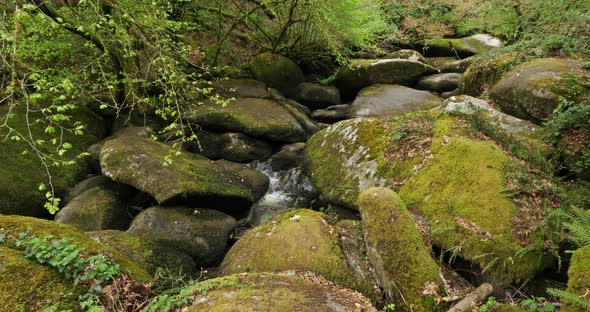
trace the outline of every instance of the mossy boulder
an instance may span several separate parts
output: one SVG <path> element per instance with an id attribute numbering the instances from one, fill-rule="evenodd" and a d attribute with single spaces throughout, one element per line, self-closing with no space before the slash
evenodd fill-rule
<path id="1" fill-rule="evenodd" d="M 72 280 L 66 280 L 64 276 L 55 269 L 41 264 L 33 260 L 25 258 L 24 252 L 0 246 L 0 299 L 2 303 L 1 311 L 19 312 L 40 311 L 51 306 L 60 310 L 70 310 L 77 306 L 77 297 L 85 292 L 81 287 L 75 287 Z"/>
<path id="2" fill-rule="evenodd" d="M 68 238 L 71 242 L 79 247 L 84 249 L 83 253 L 89 255 L 100 254 L 104 254 L 120 265 L 122 272 L 132 279 L 142 282 L 147 282 L 151 281 L 151 277 L 142 266 L 121 253 L 117 250 L 99 243 L 93 240 L 82 232 L 71 226 L 41 219 L 21 216 L 16 216 L 0 215 L 0 234 L 16 236 L 23 232 L 38 237 L 44 237 L 51 234 L 55 239 Z"/>
<path id="3" fill-rule="evenodd" d="M 532 208 L 524 204 L 520 206 L 503 192 L 508 186 L 508 176 L 518 170 L 527 171 L 520 162 L 514 160 L 494 142 L 480 135 L 459 119 L 444 114 L 430 112 L 426 114 L 412 114 L 395 119 L 361 118 L 339 122 L 319 132 L 308 141 L 305 156 L 308 175 L 323 199 L 333 204 L 358 209 L 355 202 L 360 193 L 368 188 L 381 186 L 398 190 L 400 196 L 411 211 L 425 218 L 432 228 L 431 236 L 435 244 L 443 249 L 460 248 L 460 256 L 485 268 L 494 282 L 500 283 L 522 279 L 541 270 L 545 264 L 542 233 L 534 231 L 536 224 L 524 222 L 526 215 L 544 215 L 544 208 Z M 524 247 L 529 250 L 512 263 L 511 259 Z"/>
<path id="4" fill-rule="evenodd" d="M 224 159 L 235 162 L 244 163 L 250 162 L 256 160 L 262 160 L 268 158 L 272 152 L 272 146 L 268 143 L 262 140 L 256 139 L 241 133 L 217 133 L 203 130 L 197 132 L 198 142 L 188 142 L 186 147 L 189 151 L 200 154 L 210 159 Z"/>
<path id="5" fill-rule="evenodd" d="M 71 201 L 56 214 L 55 221 L 59 223 L 69 224 L 83 231 L 89 231 L 111 229 L 125 230 L 131 221 L 126 205 L 122 201 L 116 191 L 107 187 L 98 186 L 80 194 Z"/>
<path id="6" fill-rule="evenodd" d="M 349 115 L 351 117 L 390 116 L 401 115 L 401 114 L 431 109 L 441 104 L 443 99 L 434 95 L 429 92 L 417 90 L 399 85 L 374 85 L 369 87 L 362 89 L 352 104 Z"/>
<path id="7" fill-rule="evenodd" d="M 271 98 L 272 96 L 268 90 L 267 86 L 264 82 L 252 79 L 229 79 L 218 82 L 215 86 L 215 90 L 214 91 L 225 97 L 244 98 L 244 97 L 259 98 Z"/>
<path id="8" fill-rule="evenodd" d="M 300 102 L 312 109 L 319 109 L 334 105 L 339 105 L 341 100 L 340 95 L 340 91 L 336 87 L 330 86 L 324 86 L 316 84 L 304 82 L 298 85 L 296 91 L 295 95 L 295 99 Z"/>
<path id="9" fill-rule="evenodd" d="M 38 190 L 40 183 L 48 184 L 48 176 L 43 164 L 26 142 L 7 139 L 0 142 L 0 205 L 0 214 L 12 214 L 32 216 L 47 216 L 49 212 L 42 206 L 46 202 L 45 193 Z M 54 155 L 58 159 L 71 160 L 102 138 L 106 133 L 105 121 L 81 103 L 79 107 L 74 110 L 64 113 L 71 116 L 71 121 L 67 121 L 62 125 L 66 128 L 73 128 L 74 122 L 78 121 L 85 125 L 84 135 L 75 135 L 65 130 L 60 140 L 70 143 L 73 147 L 62 157 Z M 88 167 L 85 159 L 80 159 L 74 165 L 55 167 L 49 166 L 53 186 L 58 197 L 62 198 L 67 195 L 68 189 L 87 173 Z M 53 136 L 45 133 L 46 123 L 34 123 L 37 118 L 42 119 L 40 113 L 30 112 L 29 117 L 30 129 L 34 140 L 45 140 L 45 144 L 36 146 L 43 153 L 55 153 L 55 146 L 48 142 Z M 8 119 L 7 125 L 22 133 L 28 133 L 26 117 L 26 108 L 24 103 L 19 103 L 10 111 L 11 115 Z M 5 117 L 9 110 L 9 105 L 1 105 L 0 110 L 0 116 Z M 6 127 L 0 127 L 0 135 L 4 138 L 10 130 Z M 22 151 L 28 152 L 25 156 Z"/>
<path id="10" fill-rule="evenodd" d="M 443 102 L 440 108 L 443 111 L 451 113 L 458 113 L 468 115 L 472 115 L 478 113 L 486 114 L 495 125 L 511 134 L 528 136 L 533 137 L 539 137 L 540 127 L 530 122 L 501 112 L 493 108 L 487 101 L 469 96 L 465 95 L 451 97 Z"/>
<path id="11" fill-rule="evenodd" d="M 298 84 L 304 81 L 304 77 L 303 73 L 297 64 L 291 60 L 283 56 L 266 52 L 256 56 L 250 61 L 250 68 L 253 74 L 256 79 L 265 83 L 269 86 L 277 89 L 287 95 L 292 95 Z"/>
<path id="12" fill-rule="evenodd" d="M 182 290 L 181 294 L 174 297 L 176 299 L 189 299 L 186 306 L 186 312 L 230 311 L 241 312 L 260 311 L 277 312 L 290 311 L 313 312 L 319 311 L 324 312 L 335 311 L 362 311 L 373 312 L 377 311 L 371 304 L 369 300 L 357 292 L 337 286 L 322 278 L 309 273 L 291 273 L 278 274 L 274 273 L 241 274 L 222 277 L 201 282 Z"/>
<path id="13" fill-rule="evenodd" d="M 464 73 L 475 61 L 476 63 L 475 57 L 470 57 L 468 58 L 456 60 L 451 60 L 444 62 L 443 62 L 438 66 L 436 67 L 443 73 Z"/>
<path id="14" fill-rule="evenodd" d="M 115 230 L 104 230 L 98 231 L 85 232 L 89 237 L 102 244 L 117 250 L 140 265 L 153 275 L 159 270 L 166 270 L 174 274 L 179 272 L 191 274 L 196 271 L 197 267 L 191 256 L 166 245 L 126 232 Z"/>
<path id="15" fill-rule="evenodd" d="M 376 84 L 397 84 L 407 86 L 414 84 L 421 76 L 438 72 L 435 68 L 419 61 L 394 58 L 396 59 L 354 59 L 348 66 L 340 68 L 336 75 L 336 85 L 344 97 L 347 98 L 354 96 L 357 92 L 366 87 Z"/>
<path id="16" fill-rule="evenodd" d="M 203 267 L 215 265 L 221 260 L 226 250 L 230 234 L 236 224 L 236 220 L 232 217 L 221 212 L 209 209 L 152 207 L 145 210 L 134 219 L 128 231 L 130 233 L 165 246 L 176 249 L 193 257 L 199 267 Z"/>
<path id="17" fill-rule="evenodd" d="M 428 60 L 419 52 L 414 50 L 404 49 L 392 52 L 385 55 L 384 59 L 404 59 L 422 62 L 422 63 L 427 64 L 429 64 Z"/>
<path id="18" fill-rule="evenodd" d="M 240 177 L 237 170 L 229 170 L 204 157 L 187 153 L 182 153 L 171 158 L 171 163 L 164 164 L 165 159 L 170 153 L 170 147 L 137 134 L 137 128 L 126 128 L 113 137 L 104 142 L 100 154 L 100 162 L 103 175 L 115 180 L 132 186 L 151 195 L 161 204 L 173 205 L 185 203 L 198 205 L 199 207 L 229 209 L 233 211 L 240 211 L 246 209 L 259 198 L 254 191 L 254 187 Z M 239 170 L 251 170 L 242 165 L 238 165 Z"/>
<path id="19" fill-rule="evenodd" d="M 575 101 L 590 100 L 590 85 L 586 77 L 578 65 L 573 62 L 555 59 L 538 59 L 520 65 L 509 72 L 494 86 L 490 93 L 491 97 L 503 111 L 516 117 L 537 122 L 541 122 L 551 115 L 558 106 L 562 98 Z"/>
<path id="20" fill-rule="evenodd" d="M 194 106 L 191 113 L 187 117 L 187 119 L 198 124 L 206 129 L 224 132 L 238 132 L 246 134 L 256 138 L 267 139 L 267 140 L 291 143 L 306 140 L 306 134 L 304 129 L 297 119 L 293 115 L 288 108 L 275 100 L 255 98 L 242 98 L 230 102 L 227 106 L 223 107 L 220 105 L 209 103 Z"/>
<path id="21" fill-rule="evenodd" d="M 428 76 L 422 77 L 418 82 L 416 86 L 417 89 L 424 90 L 441 93 L 445 92 L 452 91 L 458 88 L 460 80 L 462 75 L 458 73 L 443 73 L 441 74 L 436 74 Z"/>
<path id="22" fill-rule="evenodd" d="M 501 78 L 515 66 L 523 62 L 523 61 L 518 53 L 507 53 L 505 54 L 496 54 L 481 56 L 474 56 L 474 60 L 464 73 L 459 85 L 459 89 L 462 94 L 473 96 L 477 96 L 488 93 Z"/>
<path id="23" fill-rule="evenodd" d="M 393 303 L 403 311 L 436 311 L 436 298 L 440 295 L 444 295 L 444 289 L 439 274 L 440 269 L 437 264 L 432 258 L 411 216 L 401 199 L 393 190 L 385 188 L 372 188 L 362 192 L 358 199 L 358 204 L 361 215 L 367 253 L 386 296 L 388 302 Z"/>
<path id="24" fill-rule="evenodd" d="M 338 232 L 327 215 L 309 210 L 303 209 L 285 213 L 255 228 L 244 235 L 230 250 L 225 257 L 220 267 L 223 275 L 246 272 L 278 272 L 287 270 L 310 271 L 325 278 L 345 287 L 361 290 L 366 287 L 364 281 L 356 279 L 354 272 L 349 269 L 344 255 L 338 244 Z"/>
<path id="25" fill-rule="evenodd" d="M 590 246 L 586 246 L 576 250 L 572 257 L 570 266 L 568 270 L 568 286 L 567 291 L 581 295 L 587 295 L 590 290 Z M 583 310 L 572 305 L 566 305 L 563 310 L 570 311 L 583 311 Z"/>
<path id="26" fill-rule="evenodd" d="M 465 57 L 488 52 L 503 46 L 503 43 L 498 39 L 486 34 L 477 34 L 469 37 L 453 39 L 442 38 L 438 39 L 429 39 L 423 42 L 423 53 L 427 56 L 456 56 Z"/>

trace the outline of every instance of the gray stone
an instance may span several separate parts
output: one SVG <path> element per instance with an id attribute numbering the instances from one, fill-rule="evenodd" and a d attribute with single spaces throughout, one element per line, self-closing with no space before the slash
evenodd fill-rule
<path id="1" fill-rule="evenodd" d="M 477 34 L 472 36 L 463 38 L 453 39 L 444 38 L 438 39 L 430 39 L 423 42 L 423 49 L 424 55 L 431 56 L 457 56 L 464 57 L 483 53 L 502 47 L 503 43 L 498 39 L 486 34 Z"/>
<path id="2" fill-rule="evenodd" d="M 348 115 L 351 105 L 347 104 L 338 105 L 327 107 L 328 108 L 313 111 L 311 115 L 314 119 L 327 122 L 334 122 L 346 119 Z"/>
<path id="3" fill-rule="evenodd" d="M 216 86 L 215 91 L 226 97 L 231 97 L 240 98 L 244 97 L 261 98 L 271 98 L 272 96 L 264 82 L 252 79 L 229 79 L 218 82 Z"/>
<path id="4" fill-rule="evenodd" d="M 142 212 L 134 219 L 128 232 L 186 253 L 192 256 L 198 266 L 211 266 L 217 264 L 222 258 L 225 253 L 230 234 L 236 224 L 235 219 L 218 211 L 206 209 L 151 207 Z"/>
<path id="5" fill-rule="evenodd" d="M 423 110 L 427 110 L 435 107 L 441 104 L 443 100 L 429 92 L 421 91 L 398 85 L 375 85 L 362 90 L 354 101 L 350 111 L 350 117 L 387 116 L 396 115 Z"/>
<path id="6" fill-rule="evenodd" d="M 296 167 L 302 164 L 303 158 L 303 154 L 305 147 L 305 143 L 301 142 L 282 146 L 280 151 L 275 154 L 271 157 L 271 167 L 273 171 L 277 171 L 284 170 Z"/>
<path id="7" fill-rule="evenodd" d="M 83 231 L 90 231 L 112 229 L 125 230 L 131 220 L 125 205 L 119 198 L 115 191 L 103 186 L 98 186 L 82 193 L 71 201 L 56 214 L 55 221 L 59 223 L 68 224 L 73 226 Z"/>
<path id="8" fill-rule="evenodd" d="M 340 93 L 338 89 L 332 86 L 323 86 L 316 84 L 304 82 L 298 85 L 297 88 L 295 98 L 300 102 L 313 109 L 318 109 L 327 107 L 332 105 L 336 105 L 340 104 Z"/>
<path id="9" fill-rule="evenodd" d="M 454 90 L 458 88 L 462 75 L 459 73 L 443 73 L 441 74 L 437 74 L 424 77 L 419 80 L 417 84 L 417 89 L 426 90 L 436 92 L 446 92 Z"/>
<path id="10" fill-rule="evenodd" d="M 468 58 L 446 62 L 437 67 L 441 72 L 446 73 L 464 73 L 474 60 L 473 57 Z"/>
<path id="11" fill-rule="evenodd" d="M 170 147 L 142 136 L 135 135 L 136 129 L 130 128 L 126 131 L 122 131 L 105 142 L 100 154 L 102 173 L 112 179 L 132 186 L 151 195 L 161 204 L 172 205 L 185 203 L 199 205 L 199 207 L 229 209 L 236 211 L 247 209 L 250 205 L 259 199 L 253 190 L 253 186 L 241 177 L 241 171 L 253 171 L 253 174 L 259 174 L 246 166 L 236 164 L 233 168 L 224 167 L 202 156 L 186 153 L 181 153 L 171 158 L 169 163 L 164 163 L 170 152 Z"/>
<path id="12" fill-rule="evenodd" d="M 387 59 L 404 59 L 422 62 L 423 63 L 428 64 L 428 60 L 420 53 L 418 51 L 406 49 L 402 49 L 394 52 L 389 53 L 384 57 L 382 58 Z"/>
<path id="13" fill-rule="evenodd" d="M 365 87 L 376 84 L 396 84 L 408 86 L 414 84 L 421 76 L 435 73 L 438 71 L 431 66 L 415 60 L 399 59 L 354 59 L 349 66 L 340 68 L 337 74 L 336 81 L 336 85 L 340 90 L 341 94 L 346 97 L 354 96 L 360 90 Z"/>

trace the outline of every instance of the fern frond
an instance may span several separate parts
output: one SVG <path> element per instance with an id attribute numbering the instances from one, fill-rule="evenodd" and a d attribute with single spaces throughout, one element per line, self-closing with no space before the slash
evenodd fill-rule
<path id="1" fill-rule="evenodd" d="M 546 291 L 551 295 L 558 298 L 567 303 L 574 306 L 586 311 L 590 311 L 590 300 L 586 299 L 582 297 L 577 294 L 561 289 L 550 288 Z"/>

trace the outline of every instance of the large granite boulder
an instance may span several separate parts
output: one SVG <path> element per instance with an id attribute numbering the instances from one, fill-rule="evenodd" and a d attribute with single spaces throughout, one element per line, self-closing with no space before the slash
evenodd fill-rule
<path id="1" fill-rule="evenodd" d="M 563 99 L 571 100 L 575 102 L 583 100 L 590 100 L 590 89 L 587 78 L 584 74 L 579 65 L 573 62 L 555 59 L 538 59 L 520 65 L 506 74 L 492 89 L 490 95 L 503 111 L 516 117 L 537 122 L 541 122 L 551 115 Z"/>
<path id="2" fill-rule="evenodd" d="M 344 97 L 352 97 L 363 88 L 375 84 L 396 84 L 408 86 L 414 84 L 421 76 L 436 73 L 436 69 L 419 61 L 394 58 L 396 59 L 356 59 L 352 60 L 350 65 L 340 68 L 336 77 L 336 85 Z"/>
<path id="3" fill-rule="evenodd" d="M 125 203 L 121 200 L 119 195 L 116 190 L 103 186 L 99 186 L 84 192 L 72 200 L 56 214 L 55 221 L 57 222 L 71 225 L 83 231 L 91 231 L 111 229 L 125 230 L 131 221 L 131 218 L 127 210 Z"/>
<path id="4" fill-rule="evenodd" d="M 423 42 L 423 51 L 425 56 L 456 56 L 465 57 L 477 54 L 485 53 L 503 46 L 502 40 L 498 39 L 486 34 L 477 34 L 472 36 L 463 38 L 453 39 L 442 38 L 438 39 L 430 39 Z"/>
<path id="5" fill-rule="evenodd" d="M 297 64 L 291 60 L 283 56 L 266 52 L 258 55 L 251 60 L 250 68 L 256 79 L 265 83 L 270 87 L 275 88 L 287 95 L 293 95 L 295 89 L 300 83 L 304 81 L 304 77 L 303 73 Z"/>
<path id="6" fill-rule="evenodd" d="M 444 100 L 434 95 L 429 92 L 417 90 L 399 85 L 374 85 L 361 90 L 352 104 L 349 114 L 350 117 L 393 116 L 423 110 L 427 110 L 439 106 Z"/>
<path id="7" fill-rule="evenodd" d="M 243 98 L 247 97 L 252 98 L 272 98 L 271 94 L 268 90 L 267 86 L 264 82 L 252 79 L 226 79 L 228 80 L 223 80 L 215 84 L 214 91 L 221 95 L 225 97 Z"/>
<path id="8" fill-rule="evenodd" d="M 206 209 L 153 207 L 147 209 L 138 215 L 133 221 L 128 232 L 143 238 L 154 241 L 159 244 L 170 247 L 192 256 L 198 266 L 203 267 L 215 265 L 221 260 L 226 250 L 230 234 L 236 224 L 236 220 L 230 216 L 215 210 Z"/>
<path id="9" fill-rule="evenodd" d="M 440 291 L 444 288 L 439 274 L 440 269 L 430 254 L 411 216 L 399 196 L 392 190 L 385 188 L 372 188 L 362 192 L 358 199 L 358 204 L 361 215 L 367 253 L 386 296 L 387 301 L 394 304 L 402 311 L 435 311 L 437 303 L 436 299 L 445 293 Z"/>
<path id="10" fill-rule="evenodd" d="M 418 51 L 406 49 L 396 51 L 392 52 L 385 55 L 384 59 L 404 59 L 422 62 L 422 63 L 427 64 L 429 64 L 428 60 L 420 53 Z"/>
<path id="11" fill-rule="evenodd" d="M 348 267 L 346 258 L 338 244 L 338 231 L 327 215 L 309 210 L 303 209 L 285 213 L 255 228 L 244 235 L 230 250 L 225 257 L 220 267 L 220 271 L 225 275 L 246 272 L 278 272 L 287 270 L 310 271 L 343 286 L 359 290 L 368 289 L 364 281 L 358 279 L 354 272 Z"/>
<path id="12" fill-rule="evenodd" d="M 100 154 L 100 162 L 103 174 L 116 181 L 128 184 L 151 195 L 161 204 L 173 205 L 185 203 L 207 208 L 218 208 L 233 211 L 240 211 L 246 209 L 259 198 L 255 187 L 242 178 L 236 169 L 254 171 L 242 165 L 232 167 L 222 166 L 201 156 L 185 153 L 181 153 L 171 158 L 169 163 L 165 163 L 166 158 L 170 153 L 170 148 L 166 145 L 137 134 L 137 128 L 127 128 L 105 142 L 102 147 Z"/>
<path id="13" fill-rule="evenodd" d="M 71 117 L 71 121 L 63 121 L 61 125 L 66 129 L 75 129 L 74 122 L 81 122 L 85 127 L 83 135 L 77 135 L 70 131 L 65 131 L 61 134 L 50 135 L 44 132 L 48 124 L 44 122 L 34 122 L 38 119 L 45 120 L 39 112 L 30 112 L 27 117 L 25 103 L 19 103 L 12 109 L 7 105 L 0 105 L 0 116 L 4 123 L 4 118 L 10 112 L 10 116 L 7 120 L 7 127 L 0 127 L 0 135 L 3 139 L 7 136 L 12 137 L 14 133 L 9 135 L 10 127 L 28 137 L 27 118 L 34 143 L 21 140 L 13 140 L 9 138 L 0 142 L 0 206 L 0 214 L 12 214 L 32 216 L 49 216 L 48 211 L 43 206 L 46 201 L 45 192 L 39 191 L 39 185 L 43 183 L 48 184 L 48 177 L 46 169 L 34 150 L 30 147 L 29 143 L 35 144 L 40 153 L 47 153 L 53 157 L 65 161 L 76 160 L 76 156 L 86 151 L 88 147 L 104 137 L 106 129 L 104 120 L 81 103 L 76 109 L 62 113 Z M 55 167 L 51 166 L 52 162 L 46 161 L 56 195 L 61 198 L 66 196 L 69 188 L 75 185 L 78 180 L 88 172 L 88 166 L 85 159 L 79 159 L 72 165 Z M 71 148 L 62 156 L 57 155 L 56 151 L 57 147 L 49 142 L 56 135 L 62 142 L 71 144 Z M 31 103 L 31 110 L 40 109 Z"/>
<path id="14" fill-rule="evenodd" d="M 419 80 L 416 86 L 417 89 L 426 90 L 441 93 L 445 92 L 452 91 L 458 88 L 462 75 L 458 73 L 442 73 L 423 77 Z"/>
<path id="15" fill-rule="evenodd" d="M 262 160 L 268 158 L 272 152 L 272 146 L 268 143 L 262 140 L 256 139 L 241 133 L 217 133 L 203 130 L 197 132 L 197 141 L 187 143 L 185 147 L 188 151 L 200 154 L 210 159 L 224 159 L 235 162 L 242 163 L 247 163 L 256 160 Z"/>
<path id="16" fill-rule="evenodd" d="M 357 311 L 376 312 L 369 300 L 357 292 L 337 286 L 321 277 L 308 273 L 285 272 L 280 274 L 274 273 L 239 274 L 204 281 L 188 287 L 173 295 L 166 294 L 154 299 L 147 309 L 151 311 L 156 307 L 158 302 L 172 300 L 180 303 L 184 302 L 182 311 L 193 312 L 236 311 L 259 311 L 278 312 L 289 311 L 312 312 L 320 311 L 325 312 Z"/>
<path id="17" fill-rule="evenodd" d="M 545 207 L 528 200 L 541 195 L 551 201 L 550 180 L 533 176 L 533 172 L 527 170 L 521 162 L 514 160 L 493 141 L 480 134 L 459 118 L 431 111 L 427 113 L 407 115 L 390 119 L 360 118 L 339 122 L 317 133 L 307 142 L 305 156 L 306 171 L 323 199 L 332 204 L 357 209 L 356 200 L 361 192 L 371 187 L 382 186 L 397 190 L 409 209 L 425 218 L 431 227 L 431 238 L 438 247 L 445 249 L 460 247 L 460 256 L 483 267 L 494 282 L 500 284 L 506 281 L 521 280 L 538 271 L 544 267 L 544 239 L 535 226 L 544 219 Z M 542 181 L 535 188 L 519 187 L 517 174 L 531 181 Z M 518 197 L 508 196 L 503 190 L 509 188 L 518 188 Z M 527 246 L 527 252 L 520 255 L 519 261 L 509 262 L 523 247 Z M 533 190 L 537 187 L 541 188 L 538 194 Z"/>
<path id="18" fill-rule="evenodd" d="M 206 129 L 224 132 L 240 132 L 254 137 L 273 141 L 286 142 L 290 143 L 306 140 L 306 134 L 305 130 L 298 120 L 291 112 L 289 108 L 275 100 L 255 98 L 241 98 L 231 102 L 225 107 L 220 105 L 209 103 L 194 106 L 186 119 L 196 123 Z"/>
<path id="19" fill-rule="evenodd" d="M 336 87 L 330 86 L 324 86 L 316 84 L 304 82 L 298 85 L 296 90 L 295 99 L 300 102 L 304 104 L 312 109 L 320 109 L 325 108 L 329 106 L 335 105 L 339 105 L 341 100 L 340 97 L 340 91 Z"/>

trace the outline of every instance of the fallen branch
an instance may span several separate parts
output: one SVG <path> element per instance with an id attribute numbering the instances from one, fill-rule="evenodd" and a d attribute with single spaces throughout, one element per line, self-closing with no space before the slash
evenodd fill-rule
<path id="1" fill-rule="evenodd" d="M 467 312 L 472 311 L 474 307 L 482 303 L 484 299 L 485 299 L 492 293 L 493 289 L 492 285 L 488 283 L 484 283 L 477 288 L 471 293 L 464 298 L 448 310 L 448 312 Z"/>

